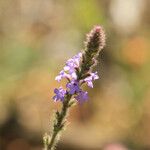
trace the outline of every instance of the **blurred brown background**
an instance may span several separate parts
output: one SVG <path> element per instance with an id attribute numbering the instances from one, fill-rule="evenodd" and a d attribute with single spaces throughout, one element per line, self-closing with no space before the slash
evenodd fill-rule
<path id="1" fill-rule="evenodd" d="M 85 38 L 85 34 L 95 25 L 99 24 L 103 26 L 106 32 L 107 40 L 107 44 L 105 48 L 101 53 L 99 59 L 100 62 L 97 67 L 100 76 L 100 80 L 96 81 L 94 89 L 87 88 L 90 96 L 90 100 L 81 106 L 75 106 L 72 110 L 69 119 L 70 123 L 64 133 L 61 141 L 58 146 L 58 150 L 150 150 L 150 53 L 150 0 L 0 0 L 0 150 L 42 150 L 42 137 L 45 132 L 49 131 L 50 122 L 54 108 L 59 108 L 59 104 L 54 103 L 52 99 L 54 88 L 60 86 L 54 79 L 63 66 L 65 61 L 70 57 L 74 55 L 82 49 Z"/>

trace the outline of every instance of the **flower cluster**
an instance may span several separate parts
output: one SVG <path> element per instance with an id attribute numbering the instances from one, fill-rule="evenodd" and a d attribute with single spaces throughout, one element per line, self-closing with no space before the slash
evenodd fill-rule
<path id="1" fill-rule="evenodd" d="M 55 94 L 57 94 L 53 97 L 54 101 L 59 101 L 57 100 L 63 101 L 66 93 L 73 95 L 76 100 L 80 102 L 86 101 L 88 98 L 88 93 L 83 91 L 81 88 L 81 84 L 86 83 L 89 87 L 93 88 L 93 83 L 91 82 L 99 78 L 97 74 L 97 72 L 93 73 L 89 73 L 87 77 L 86 78 L 81 80 L 77 80 L 77 70 L 79 70 L 80 65 L 82 58 L 82 53 L 79 53 L 67 61 L 65 66 L 63 70 L 61 71 L 60 72 L 58 76 L 56 76 L 55 81 L 56 79 L 59 83 L 63 78 L 65 78 L 69 81 L 68 82 L 66 85 L 66 90 L 61 87 L 57 89 L 57 87 L 54 91 Z"/>
<path id="2" fill-rule="evenodd" d="M 82 84 L 86 83 L 89 87 L 93 88 L 93 81 L 99 78 L 97 72 L 92 72 L 93 67 L 96 63 L 96 58 L 99 53 L 100 50 L 104 47 L 105 43 L 105 35 L 102 28 L 100 26 L 96 26 L 87 36 L 87 38 L 85 44 L 85 52 L 81 52 L 71 58 L 66 62 L 64 67 L 63 69 L 55 79 L 56 80 L 59 82 L 64 78 L 65 78 L 69 81 L 68 82 L 66 85 L 66 89 L 64 89 L 61 87 L 57 89 L 57 88 L 54 90 L 55 96 L 53 97 L 54 101 L 59 101 L 57 100 L 63 101 L 65 100 L 65 96 L 69 94 L 70 95 L 74 97 L 78 102 L 83 102 L 87 100 L 88 98 L 88 94 L 87 92 L 82 90 L 81 87 Z"/>

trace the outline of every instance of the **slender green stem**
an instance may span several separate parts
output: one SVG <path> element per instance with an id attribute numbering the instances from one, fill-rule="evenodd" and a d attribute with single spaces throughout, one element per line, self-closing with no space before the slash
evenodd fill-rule
<path id="1" fill-rule="evenodd" d="M 60 133 L 64 126 L 65 122 L 65 118 L 67 117 L 67 113 L 69 110 L 69 103 L 71 99 L 72 95 L 67 94 L 66 97 L 66 99 L 64 100 L 62 108 L 60 113 L 57 112 L 57 114 L 56 123 L 54 123 L 53 132 L 51 137 L 50 144 L 48 146 L 48 150 L 54 150 L 55 146 L 57 143 L 59 139 L 58 138 L 59 133 Z"/>

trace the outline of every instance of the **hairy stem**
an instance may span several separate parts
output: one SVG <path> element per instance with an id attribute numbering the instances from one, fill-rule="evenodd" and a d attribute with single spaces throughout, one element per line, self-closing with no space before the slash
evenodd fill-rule
<path id="1" fill-rule="evenodd" d="M 57 116 L 55 121 L 54 123 L 53 130 L 51 138 L 50 143 L 48 146 L 48 150 L 54 150 L 55 147 L 58 142 L 59 138 L 58 136 L 63 128 L 64 128 L 65 122 L 65 120 L 67 116 L 67 112 L 69 111 L 69 107 L 70 107 L 69 103 L 71 99 L 72 95 L 67 94 L 66 97 L 66 98 L 63 103 L 63 105 L 60 113 L 58 112 L 56 112 L 56 116 Z"/>

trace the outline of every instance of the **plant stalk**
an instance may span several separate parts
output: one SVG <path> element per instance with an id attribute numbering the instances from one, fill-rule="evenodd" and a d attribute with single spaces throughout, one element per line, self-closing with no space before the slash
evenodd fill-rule
<path id="1" fill-rule="evenodd" d="M 48 146 L 48 149 L 46 150 L 54 150 L 56 145 L 58 142 L 59 138 L 58 136 L 63 129 L 65 125 L 66 122 L 65 122 L 67 115 L 68 112 L 70 107 L 69 103 L 71 99 L 72 95 L 68 94 L 66 95 L 66 99 L 64 100 L 62 108 L 60 113 L 58 112 L 56 112 L 56 116 L 57 116 L 53 126 L 52 136 L 51 137 L 50 142 Z"/>

